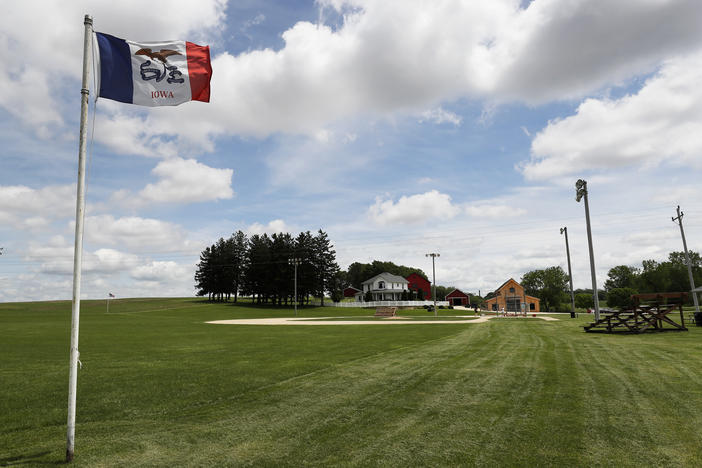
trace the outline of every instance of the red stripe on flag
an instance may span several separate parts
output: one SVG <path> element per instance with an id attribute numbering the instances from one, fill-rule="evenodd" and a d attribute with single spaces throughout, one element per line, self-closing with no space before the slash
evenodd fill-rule
<path id="1" fill-rule="evenodd" d="M 209 46 L 200 46 L 186 41 L 186 48 L 188 68 L 191 88 L 192 100 L 196 100 L 200 101 L 209 102 L 210 94 L 210 81 L 212 74 L 212 70 L 210 60 Z"/>

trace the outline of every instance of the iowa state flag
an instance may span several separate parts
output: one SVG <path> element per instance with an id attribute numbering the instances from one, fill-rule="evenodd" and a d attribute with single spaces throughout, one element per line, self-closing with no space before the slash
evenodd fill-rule
<path id="1" fill-rule="evenodd" d="M 209 102 L 210 92 L 210 81 L 212 73 L 209 50 L 209 46 L 201 46 L 185 41 L 139 43 L 118 38 L 107 34 L 96 32 L 97 42 L 99 50 L 99 96 L 108 99 L 145 106 L 157 106 L 176 105 L 192 100 Z"/>

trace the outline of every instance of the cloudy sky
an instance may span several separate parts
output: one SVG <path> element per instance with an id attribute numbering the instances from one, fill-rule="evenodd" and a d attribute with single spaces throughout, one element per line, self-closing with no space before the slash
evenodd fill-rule
<path id="1" fill-rule="evenodd" d="M 575 180 L 587 179 L 599 285 L 611 266 L 665 258 L 669 251 L 682 249 L 679 230 L 671 220 L 679 203 L 683 211 L 689 248 L 702 251 L 702 8 L 698 0 L 496 0 L 484 1 L 304 0 L 152 0 L 146 8 L 138 1 L 29 1 L 4 3 L 0 25 L 0 151 L 0 301 L 70 299 L 77 165 L 83 14 L 92 14 L 96 30 L 140 42 L 182 39 L 211 46 L 213 72 L 211 102 L 160 108 L 145 108 L 104 100 L 91 101 L 83 297 L 192 296 L 194 266 L 201 249 L 239 229 L 251 233 L 324 229 L 331 235 L 340 265 L 381 259 L 432 271 L 428 251 L 441 253 L 436 265 L 437 283 L 485 293 L 531 269 L 566 264 L 564 239 L 558 228 L 568 226 L 576 288 L 590 285 L 583 203 L 575 203 Z"/>

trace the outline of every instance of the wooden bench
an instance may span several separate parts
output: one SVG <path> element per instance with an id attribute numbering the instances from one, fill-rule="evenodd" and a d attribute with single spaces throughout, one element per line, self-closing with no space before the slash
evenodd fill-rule
<path id="1" fill-rule="evenodd" d="M 396 315 L 396 313 L 397 307 L 377 307 L 376 309 L 375 316 L 378 317 L 391 317 Z"/>

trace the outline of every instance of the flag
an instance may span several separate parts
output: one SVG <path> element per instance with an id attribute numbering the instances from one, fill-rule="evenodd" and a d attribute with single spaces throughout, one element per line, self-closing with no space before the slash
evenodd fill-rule
<path id="1" fill-rule="evenodd" d="M 112 298 L 116 297 L 115 296 L 114 294 L 110 293 L 109 292 L 109 297 Z"/>
<path id="2" fill-rule="evenodd" d="M 185 41 L 139 43 L 96 32 L 99 54 L 99 96 L 108 99 L 145 106 L 159 106 L 176 105 L 192 100 L 209 102 L 210 92 L 210 81 L 212 73 L 209 50 L 209 46 L 201 46 Z"/>

